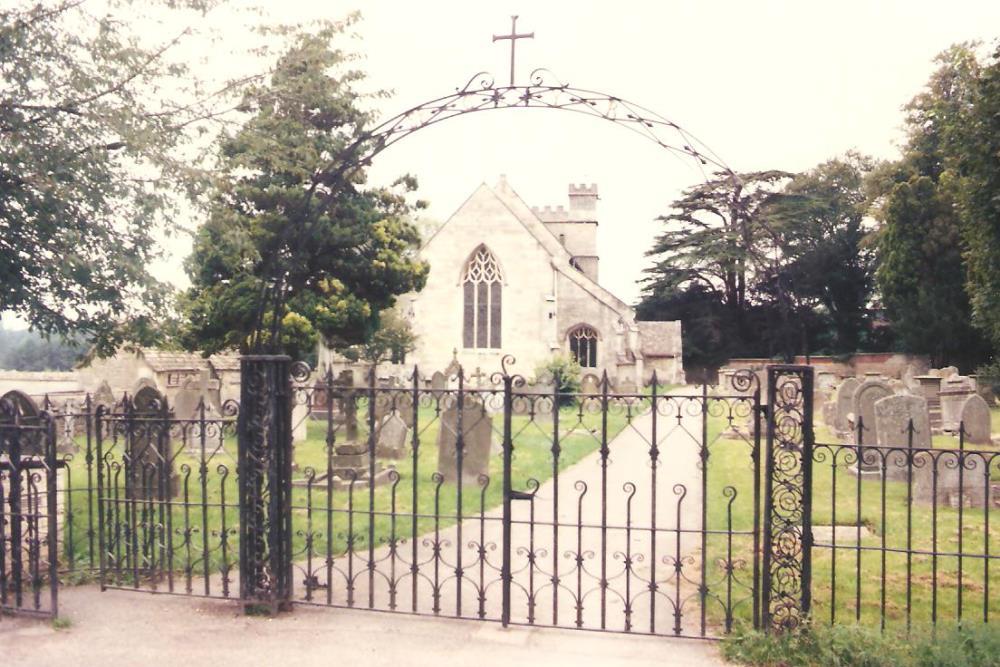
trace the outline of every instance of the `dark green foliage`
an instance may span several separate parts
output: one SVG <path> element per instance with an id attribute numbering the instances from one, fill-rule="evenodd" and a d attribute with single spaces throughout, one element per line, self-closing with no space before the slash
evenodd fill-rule
<path id="1" fill-rule="evenodd" d="M 542 381 L 550 379 L 554 382 L 560 393 L 569 394 L 579 393 L 581 386 L 582 370 L 579 364 L 568 356 L 556 355 L 536 369 L 535 374 L 537 380 Z M 560 406 L 569 405 L 575 403 L 575 397 L 571 396 L 560 397 Z"/>
<path id="2" fill-rule="evenodd" d="M 981 330 L 974 329 L 973 303 L 976 294 L 971 277 L 971 238 L 985 228 L 962 211 L 971 182 L 960 174 L 978 100 L 978 85 L 983 72 L 972 43 L 952 46 L 936 58 L 939 67 L 925 87 L 906 107 L 908 140 L 901 159 L 875 170 L 867 180 L 873 215 L 882 223 L 876 241 L 880 258 L 877 279 L 885 311 L 897 335 L 901 350 L 929 354 L 936 365 L 954 364 L 970 369 L 988 353 L 988 347 Z"/>
<path id="3" fill-rule="evenodd" d="M 968 111 L 967 122 L 963 127 L 954 156 L 960 179 L 960 210 L 962 214 L 968 276 L 968 288 L 974 321 L 992 343 L 995 350 L 1000 350 L 1000 45 L 983 68 L 977 80 L 972 106 Z"/>
<path id="4" fill-rule="evenodd" d="M 722 641 L 721 652 L 726 659 L 738 664 L 759 667 L 964 667 L 1000 667 L 1000 630 L 995 626 L 978 624 L 960 628 L 915 629 L 909 637 L 880 633 L 878 629 L 851 625 L 808 627 L 798 632 L 782 634 L 766 634 L 754 631 L 740 631 Z"/>
<path id="5" fill-rule="evenodd" d="M 13 311 L 42 334 L 80 333 L 93 338 L 98 352 L 107 354 L 125 340 L 148 341 L 156 336 L 154 323 L 164 309 L 169 291 L 150 276 L 148 266 L 159 254 L 155 236 L 170 226 L 166 221 L 177 211 L 178 193 L 195 194 L 199 179 L 181 151 L 214 108 L 211 104 L 187 104 L 201 98 L 197 78 L 171 56 L 181 37 L 137 38 L 126 16 L 135 9 L 128 2 L 102 3 L 15 0 L 0 11 L 0 311 Z M 182 11 L 205 9 L 205 1 L 159 2 L 183 21 Z"/>
<path id="6" fill-rule="evenodd" d="M 744 356 L 791 359 L 795 354 L 853 352 L 873 342 L 869 304 L 872 290 L 873 252 L 866 245 L 864 175 L 871 167 L 871 159 L 851 153 L 798 175 L 775 171 L 741 174 L 733 178 L 721 176 L 686 192 L 673 206 L 674 212 L 662 218 L 668 227 L 649 253 L 657 258 L 638 308 L 639 319 L 656 320 L 681 319 L 683 326 L 686 367 L 713 369 L 731 357 Z"/>
<path id="7" fill-rule="evenodd" d="M 965 268 L 961 250 L 961 224 L 947 188 L 934 182 L 930 176 L 912 175 L 905 181 L 895 184 L 886 197 L 882 209 L 885 222 L 878 236 L 880 263 L 877 275 L 883 304 L 903 348 L 910 352 L 930 354 L 934 365 L 958 364 L 968 369 L 986 353 L 986 347 L 981 335 L 972 325 L 970 304 L 965 289 Z"/>
<path id="8" fill-rule="evenodd" d="M 364 169 L 351 168 L 343 178 L 330 175 L 370 118 L 359 108 L 363 98 L 353 87 L 363 74 L 344 67 L 349 57 L 332 44 L 354 22 L 354 16 L 343 23 L 327 25 L 317 33 L 301 35 L 279 60 L 269 83 L 249 90 L 242 108 L 251 115 L 238 132 L 221 140 L 221 166 L 207 221 L 198 232 L 187 269 L 193 284 L 180 303 L 189 321 L 183 339 L 186 346 L 211 352 L 225 348 L 249 349 L 254 331 L 280 328 L 279 349 L 301 359 L 320 340 L 337 349 L 366 342 L 379 329 L 381 312 L 393 305 L 396 295 L 423 288 L 428 266 L 415 257 L 420 235 L 408 219 L 412 209 L 405 196 L 417 187 L 413 178 L 401 178 L 394 189 L 364 188 Z M 275 300 L 266 304 L 265 293 Z"/>
<path id="9" fill-rule="evenodd" d="M 856 153 L 849 153 L 844 156 L 830 160 L 794 178 L 782 192 L 782 196 L 772 201 L 765 211 L 769 227 L 776 236 L 784 259 L 778 268 L 797 311 L 808 319 L 815 318 L 818 338 L 810 347 L 828 352 L 849 352 L 858 350 L 864 333 L 869 327 L 869 301 L 872 295 L 875 253 L 864 244 L 868 231 L 863 224 L 867 203 L 863 187 L 865 174 L 872 170 L 872 159 Z"/>

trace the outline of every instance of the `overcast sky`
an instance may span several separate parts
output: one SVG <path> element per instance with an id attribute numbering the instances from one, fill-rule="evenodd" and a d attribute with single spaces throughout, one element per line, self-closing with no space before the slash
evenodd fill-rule
<path id="1" fill-rule="evenodd" d="M 989 41 L 1000 35 L 1000 2 L 925 1 L 725 2 L 531 1 L 355 1 L 257 0 L 271 19 L 291 21 L 318 17 L 339 18 L 358 8 L 363 16 L 356 45 L 373 86 L 395 90 L 395 97 L 380 103 L 385 118 L 418 103 L 451 93 L 479 70 L 495 73 L 498 83 L 507 82 L 510 42 L 491 43 L 492 34 L 510 32 L 510 14 L 519 14 L 518 31 L 533 31 L 536 38 L 517 42 L 518 77 L 522 83 L 533 68 L 544 67 L 572 86 L 609 93 L 652 109 L 694 134 L 736 171 L 775 168 L 798 171 L 853 148 L 884 159 L 894 157 L 901 137 L 902 105 L 918 92 L 933 69 L 932 57 L 952 43 L 977 39 Z M 385 182 L 406 171 L 419 177 L 421 196 L 432 204 L 426 216 L 443 222 L 481 182 L 493 184 L 502 173 L 530 205 L 564 205 L 569 182 L 591 182 L 599 184 L 601 282 L 629 302 L 637 299 L 645 254 L 659 229 L 655 219 L 682 190 L 703 178 L 696 167 L 612 123 L 559 111 L 522 109 L 472 114 L 416 133 L 380 155 L 372 171 L 373 182 Z M 234 22 L 222 27 L 222 41 L 202 56 L 211 70 L 231 69 L 233 44 L 248 44 L 248 33 Z M 173 241 L 171 258 L 156 270 L 160 276 L 183 285 L 180 262 L 190 243 Z M 151 43 L 164 37 L 150 34 Z"/>
<path id="2" fill-rule="evenodd" d="M 493 33 L 508 34 L 511 14 L 519 14 L 518 31 L 535 32 L 535 39 L 517 41 L 518 75 L 523 82 L 533 68 L 544 67 L 572 86 L 609 93 L 648 107 L 692 132 L 736 170 L 776 168 L 799 171 L 852 148 L 883 158 L 894 157 L 900 137 L 901 106 L 917 93 L 933 69 L 932 58 L 952 43 L 974 39 L 991 40 L 1000 34 L 1000 2 L 874 2 L 646 2 L 574 0 L 568 2 L 512 1 L 504 2 L 275 2 L 276 11 L 336 17 L 357 6 L 363 14 L 360 45 L 373 83 L 397 93 L 382 106 L 387 116 L 452 91 L 483 69 L 507 81 L 510 42 L 491 43 Z M 481 182 L 492 184 L 503 173 L 530 205 L 565 204 L 568 182 L 596 182 L 600 190 L 601 282 L 629 301 L 636 299 L 644 256 L 659 228 L 654 220 L 683 189 L 699 181 L 701 172 L 622 128 L 601 120 L 553 110 L 509 110 L 473 114 L 417 132 L 378 157 L 372 177 L 385 181 L 406 170 L 419 177 L 422 197 L 431 201 L 429 216 L 444 221 Z"/>

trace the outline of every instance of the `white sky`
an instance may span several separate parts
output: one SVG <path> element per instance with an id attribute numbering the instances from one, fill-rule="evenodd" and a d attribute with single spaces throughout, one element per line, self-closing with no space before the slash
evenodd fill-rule
<path id="1" fill-rule="evenodd" d="M 954 42 L 1000 36 L 1000 1 L 858 1 L 816 2 L 711 1 L 615 2 L 589 0 L 480 2 L 360 0 L 352 1 L 257 0 L 271 18 L 289 21 L 316 17 L 339 18 L 356 8 L 362 12 L 360 49 L 373 86 L 395 90 L 394 98 L 379 103 L 386 118 L 418 103 L 453 92 L 479 70 L 491 71 L 500 83 L 507 82 L 509 42 L 491 43 L 491 35 L 509 33 L 511 14 L 519 14 L 518 32 L 533 31 L 536 39 L 518 41 L 518 74 L 522 82 L 535 67 L 544 67 L 574 86 L 613 94 L 652 109 L 692 132 L 736 171 L 775 168 L 800 171 L 851 148 L 884 158 L 894 157 L 901 137 L 902 107 L 922 86 L 933 69 L 932 57 Z M 699 171 L 612 123 L 558 111 L 515 110 L 473 114 L 415 133 L 377 158 L 371 180 L 383 183 L 406 171 L 419 177 L 420 197 L 431 201 L 428 217 L 444 221 L 481 181 L 493 184 L 502 173 L 530 205 L 565 204 L 568 182 L 596 182 L 600 189 L 601 282 L 628 301 L 636 300 L 644 256 L 659 228 L 654 220 L 683 189 L 701 180 Z M 237 25 L 226 25 L 214 50 L 199 55 L 220 72 L 231 68 L 230 46 L 248 38 Z M 180 263 L 190 244 L 173 241 L 171 260 L 156 269 L 160 276 L 183 285 Z"/>

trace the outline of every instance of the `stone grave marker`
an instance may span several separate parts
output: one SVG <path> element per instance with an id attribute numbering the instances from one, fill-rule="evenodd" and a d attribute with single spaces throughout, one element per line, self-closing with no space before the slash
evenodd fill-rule
<path id="1" fill-rule="evenodd" d="M 622 395 L 632 395 L 637 393 L 638 388 L 635 382 L 630 378 L 626 378 L 619 382 L 615 392 Z"/>
<path id="2" fill-rule="evenodd" d="M 848 418 L 853 409 L 853 400 L 854 394 L 860 385 L 860 383 L 855 377 L 849 377 L 842 381 L 837 388 L 833 399 L 836 404 L 835 426 L 837 433 L 847 433 L 851 430 Z"/>
<path id="3" fill-rule="evenodd" d="M 954 366 L 948 366 L 940 369 L 941 377 L 946 380 L 950 378 L 958 375 L 958 368 Z"/>
<path id="4" fill-rule="evenodd" d="M 929 373 L 926 375 L 914 377 L 919 386 L 919 394 L 923 396 L 927 402 L 928 406 L 930 420 L 932 429 L 941 429 L 941 405 L 940 401 L 941 379 L 939 375 L 932 375 Z"/>
<path id="5" fill-rule="evenodd" d="M 878 429 L 874 405 L 877 400 L 884 398 L 893 394 L 892 389 L 884 382 L 880 380 L 866 380 L 858 388 L 853 397 L 854 430 L 857 437 L 859 419 L 863 427 L 860 433 L 859 444 L 876 444 L 878 440 Z M 872 460 L 862 453 L 859 459 L 859 465 L 861 469 L 881 468 L 877 460 Z"/>
<path id="6" fill-rule="evenodd" d="M 117 401 L 111 388 L 107 381 L 103 380 L 93 396 L 92 402 L 92 406 L 95 411 L 98 406 L 102 405 L 109 409 L 114 407 Z"/>
<path id="7" fill-rule="evenodd" d="M 885 475 L 888 480 L 906 480 L 908 473 L 908 458 L 906 448 L 930 449 L 931 445 L 931 434 L 926 400 L 919 396 L 895 394 L 877 400 L 874 404 L 875 422 L 879 447 L 892 448 L 903 448 L 904 451 L 881 452 L 881 457 L 885 460 L 886 468 Z M 909 428 L 912 419 L 913 426 L 912 445 L 910 441 Z"/>
<path id="8" fill-rule="evenodd" d="M 409 433 L 409 427 L 399 415 L 389 413 L 382 421 L 377 433 L 376 456 L 383 458 L 400 459 L 407 457 L 407 445 Z"/>
<path id="9" fill-rule="evenodd" d="M 980 395 L 974 393 L 967 397 L 961 409 L 960 418 L 965 434 L 965 442 L 973 444 L 991 444 L 991 417 L 989 405 Z"/>
<path id="10" fill-rule="evenodd" d="M 204 402 L 206 420 L 214 419 L 217 412 L 218 393 L 221 386 L 220 381 L 212 378 L 209 370 L 202 370 L 198 378 L 191 378 L 186 381 L 181 389 L 175 396 L 171 405 L 174 415 L 177 419 L 191 422 L 182 424 L 184 445 L 189 452 L 200 452 L 201 442 L 200 410 L 199 405 Z"/>
<path id="11" fill-rule="evenodd" d="M 942 429 L 948 431 L 957 431 L 961 417 L 961 410 L 967 398 L 974 393 L 971 382 L 963 376 L 953 375 L 942 381 L 939 397 L 940 403 Z"/>
<path id="12" fill-rule="evenodd" d="M 177 477 L 172 469 L 173 459 L 170 442 L 170 419 L 164 419 L 164 397 L 154 387 L 146 385 L 141 387 L 132 398 L 131 438 L 126 440 L 128 444 L 126 469 L 128 481 L 127 498 L 166 500 L 174 496 L 177 488 Z"/>
<path id="13" fill-rule="evenodd" d="M 78 408 L 74 400 L 71 398 L 65 401 L 57 416 L 57 451 L 64 453 L 72 453 L 78 451 L 78 446 L 75 439 L 76 433 L 76 420 Z"/>
<path id="14" fill-rule="evenodd" d="M 447 390 L 448 386 L 447 376 L 442 371 L 436 371 L 431 377 L 431 391 L 439 392 Z"/>
<path id="15" fill-rule="evenodd" d="M 582 394 L 597 394 L 601 393 L 601 380 L 597 375 L 591 374 L 586 374 L 581 380 L 581 388 L 580 390 Z"/>
<path id="16" fill-rule="evenodd" d="M 931 506 L 936 500 L 938 507 L 959 507 L 984 508 L 988 503 L 993 507 L 996 491 L 993 484 L 987 489 L 983 479 L 992 453 L 964 452 L 944 450 L 938 450 L 914 455 L 923 459 L 919 464 L 914 464 L 913 477 L 913 496 L 914 502 Z"/>
<path id="17" fill-rule="evenodd" d="M 463 482 L 468 485 L 477 483 L 479 475 L 487 473 L 493 438 L 493 416 L 488 414 L 482 404 L 472 403 L 465 403 L 461 412 L 462 420 L 463 459 L 462 470 Z M 454 482 L 458 479 L 457 446 L 459 428 L 458 423 L 459 409 L 453 405 L 445 410 L 440 417 L 441 422 L 437 440 L 438 452 L 438 470 L 447 482 Z"/>
<path id="18" fill-rule="evenodd" d="M 13 414 L 3 414 L 0 418 L 7 419 L 16 418 L 20 424 L 31 426 L 38 426 L 40 410 L 35 402 L 26 394 L 17 390 L 11 390 L 3 395 L 0 400 L 9 401 L 9 406 L 13 408 Z M 20 456 L 45 456 L 45 442 L 40 431 L 22 431 L 20 439 Z"/>

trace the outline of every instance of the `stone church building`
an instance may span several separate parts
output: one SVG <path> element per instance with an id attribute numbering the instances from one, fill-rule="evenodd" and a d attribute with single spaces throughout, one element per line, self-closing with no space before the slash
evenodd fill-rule
<path id="1" fill-rule="evenodd" d="M 498 371 L 505 353 L 517 358 L 516 371 L 530 378 L 537 367 L 558 354 L 575 358 L 587 374 L 599 375 L 605 370 L 618 387 L 648 382 L 655 368 L 660 383 L 684 383 L 681 355 L 681 322 L 637 322 L 633 308 L 599 284 L 600 267 L 597 228 L 597 185 L 570 185 L 568 207 L 529 207 L 502 176 L 495 187 L 480 185 L 442 226 L 425 240 L 420 255 L 431 264 L 427 283 L 422 292 L 401 297 L 399 307 L 417 335 L 416 350 L 406 358 L 406 365 L 418 364 L 427 375 L 446 368 L 456 356 L 469 375 L 479 368 L 483 374 Z"/>

